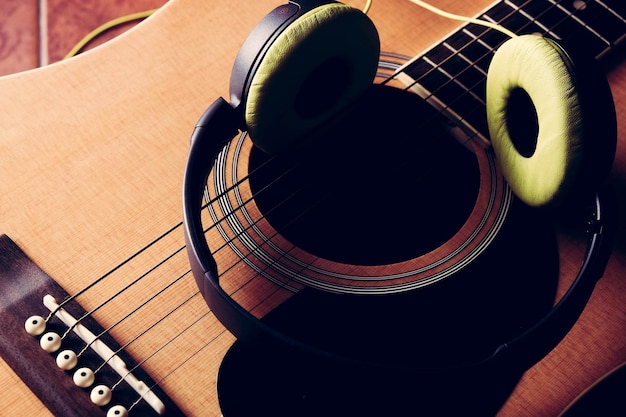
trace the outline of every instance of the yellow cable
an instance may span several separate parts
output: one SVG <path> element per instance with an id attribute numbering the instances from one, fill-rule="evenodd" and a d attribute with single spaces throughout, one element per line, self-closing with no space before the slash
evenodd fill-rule
<path id="1" fill-rule="evenodd" d="M 159 9 L 153 9 L 145 11 L 131 14 L 113 19 L 105 23 L 92 31 L 88 34 L 78 43 L 72 49 L 63 59 L 67 59 L 76 55 L 90 42 L 95 38 L 110 29 L 114 27 L 131 21 L 145 19 Z"/>
<path id="2" fill-rule="evenodd" d="M 512 38 L 517 37 L 517 34 L 507 29 L 502 26 L 485 20 L 472 18 L 458 15 L 447 12 L 442 10 L 423 1 L 419 0 L 408 0 L 413 3 L 434 13 L 449 19 L 457 20 L 471 23 L 483 26 L 493 29 L 497 30 Z"/>
<path id="3" fill-rule="evenodd" d="M 367 15 L 372 5 L 373 0 L 367 0 L 366 5 L 364 6 L 363 13 Z"/>

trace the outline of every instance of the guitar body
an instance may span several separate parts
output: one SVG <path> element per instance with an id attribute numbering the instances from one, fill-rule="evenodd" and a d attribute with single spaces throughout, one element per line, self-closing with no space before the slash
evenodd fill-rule
<path id="1" fill-rule="evenodd" d="M 206 107 L 217 97 L 228 97 L 228 81 L 235 55 L 251 29 L 278 1 L 251 2 L 170 0 L 160 11 L 130 31 L 100 47 L 72 59 L 40 69 L 0 78 L 0 232 L 8 235 L 69 294 L 76 294 L 102 276 L 109 277 L 76 299 L 105 328 L 113 327 L 112 336 L 134 357 L 187 416 L 219 416 L 216 380 L 221 362 L 235 340 L 208 311 L 201 296 L 188 297 L 198 290 L 192 276 L 184 276 L 155 302 L 149 304 L 131 319 L 119 324 L 129 306 L 150 298 L 188 268 L 188 261 L 180 249 L 182 238 L 180 227 L 154 245 L 150 244 L 181 221 L 181 184 L 192 128 Z M 619 232 L 615 249 L 607 269 L 579 322 L 557 348 L 522 376 L 498 416 L 555 416 L 592 383 L 626 359 L 626 284 L 622 278 L 626 264 L 624 234 Z M 370 13 L 381 35 L 382 49 L 409 56 L 418 55 L 458 27 L 458 23 L 434 16 L 403 0 L 376 1 Z M 6 362 L 0 361 L 3 408 L 19 415 L 51 415 L 47 409 Z M 565 232 L 558 235 L 561 278 L 555 296 L 561 295 L 578 269 L 584 247 L 583 239 Z M 626 95 L 626 68 L 620 56 L 606 69 L 615 100 L 620 132 L 626 128 L 623 102 Z M 461 14 L 475 15 L 490 4 L 487 0 L 460 2 L 440 0 L 436 5 Z M 611 179 L 621 199 L 626 176 L 626 155 L 621 138 Z M 140 285 L 117 296 L 124 284 L 147 272 L 171 253 L 177 253 Z M 129 343 L 141 328 L 170 311 L 167 321 L 134 343 Z M 43 305 L 33 305 L 33 314 L 45 314 Z M 360 1 L 347 2 L 361 8 Z M 101 301 L 111 299 L 103 308 Z M 147 247 L 138 257 L 132 256 Z"/>

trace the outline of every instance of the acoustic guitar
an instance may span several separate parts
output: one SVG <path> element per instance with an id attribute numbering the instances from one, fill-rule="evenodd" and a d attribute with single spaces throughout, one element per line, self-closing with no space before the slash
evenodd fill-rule
<path id="1" fill-rule="evenodd" d="M 217 384 L 235 380 L 219 399 L 245 402 L 265 392 L 280 401 L 286 364 L 272 377 L 272 366 L 260 367 L 270 379 L 258 378 L 251 387 L 226 370 L 239 344 L 207 307 L 189 271 L 181 223 L 181 183 L 192 129 L 207 105 L 219 96 L 228 97 L 228 79 L 235 56 L 250 29 L 279 2 L 196 2 L 173 0 L 132 30 L 102 46 L 64 62 L 0 79 L 2 99 L 0 234 L 1 311 L 0 342 L 3 410 L 19 415 L 123 415 L 125 407 L 133 415 L 221 415 Z M 441 130 L 411 132 L 414 110 L 432 111 L 461 135 L 477 139 L 449 148 L 434 141 L 419 149 L 408 148 L 401 172 L 387 171 L 384 180 L 398 176 L 422 179 L 392 185 L 364 182 L 361 173 L 378 182 L 381 177 L 344 162 L 359 145 L 348 140 L 323 170 L 310 161 L 335 145 L 322 144 L 321 153 L 305 155 L 304 173 L 320 172 L 322 188 L 347 176 L 349 187 L 338 187 L 323 207 L 319 224 L 284 225 L 271 207 L 281 195 L 245 204 L 247 194 L 266 187 L 264 175 L 239 188 L 233 185 L 266 161 L 243 136 L 225 150 L 211 187 L 206 194 L 227 195 L 204 212 L 224 225 L 207 233 L 222 269 L 234 279 L 255 276 L 241 301 L 260 317 L 272 317 L 275 305 L 295 305 L 295 313 L 318 307 L 320 299 L 301 297 L 303 286 L 376 297 L 377 306 L 399 312 L 382 300 L 439 288 L 431 305 L 453 325 L 467 310 L 467 297 L 445 293 L 445 284 L 460 271 L 472 271 L 464 290 L 479 295 L 488 284 L 492 293 L 508 292 L 493 307 L 508 306 L 504 320 L 537 315 L 562 295 L 581 263 L 584 241 L 569 225 L 559 226 L 553 243 L 544 223 L 526 215 L 509 192 L 487 150 L 481 77 L 494 49 L 504 40 L 498 34 L 437 17 L 403 0 L 376 2 L 369 14 L 380 32 L 383 52 L 377 84 L 413 57 L 418 56 L 388 88 L 382 88 L 332 133 L 338 136 L 365 135 L 375 120 L 380 145 L 406 146 L 389 138 L 414 134 L 437 138 Z M 626 359 L 624 264 L 624 246 L 619 227 L 614 253 L 581 318 L 558 346 L 512 384 L 498 401 L 499 416 L 554 416 L 604 374 Z M 472 1 L 461 3 L 444 0 L 432 3 L 461 14 L 486 17 L 518 32 L 539 32 L 574 40 L 604 66 L 614 95 L 620 130 L 624 127 L 621 101 L 626 82 L 620 46 L 626 31 L 626 11 L 620 2 Z M 384 329 L 393 319 L 382 320 L 376 346 L 388 347 L 387 356 L 404 340 Z M 610 181 L 621 197 L 625 162 L 620 141 Z M 364 148 L 363 160 L 376 162 L 396 154 Z M 518 239 L 528 244 L 521 258 L 501 248 Z M 476 285 L 470 276 L 491 268 L 494 259 L 499 269 Z M 418 316 L 434 334 L 441 335 L 438 318 Z M 370 185 L 385 191 L 377 205 L 369 206 Z M 326 324 L 343 312 L 330 302 Z M 391 361 L 410 359 L 414 343 Z M 503 267 L 520 271 L 498 282 Z M 275 229 L 290 231 L 266 239 L 262 234 Z M 261 213 L 267 223 L 257 230 L 255 216 Z M 325 236 L 327 245 L 300 236 Z M 370 306 L 355 302 L 356 313 L 365 313 Z M 386 112 L 381 97 L 398 104 Z M 385 222 L 367 223 L 383 210 Z M 493 318 L 501 313 L 488 309 L 485 315 L 469 317 Z M 354 221 L 354 200 L 364 208 Z M 434 213 L 417 227 L 412 220 Z M 296 186 L 311 177 L 295 175 Z M 302 212 L 302 205 L 294 205 L 287 212 Z M 456 171 L 465 165 L 475 176 Z M 222 186 L 237 193 L 224 194 Z M 358 281 L 351 276 L 375 278 Z M 245 364 L 246 355 L 234 359 Z M 247 357 L 251 368 L 259 364 Z"/>

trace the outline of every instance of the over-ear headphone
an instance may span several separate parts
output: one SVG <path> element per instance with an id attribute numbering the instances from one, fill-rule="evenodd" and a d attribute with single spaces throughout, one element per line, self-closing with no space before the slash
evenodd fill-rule
<path id="1" fill-rule="evenodd" d="M 611 168 L 616 146 L 616 132 L 615 109 L 608 84 L 591 60 L 575 55 L 576 48 L 565 49 L 561 43 L 538 35 L 524 35 L 510 39 L 500 46 L 491 62 L 487 78 L 487 114 L 490 135 L 494 149 L 508 183 L 519 198 L 533 206 L 546 206 L 560 204 L 575 190 L 577 195 L 593 192 L 606 177 Z"/>
<path id="2" fill-rule="evenodd" d="M 372 22 L 360 11 L 344 4 L 312 0 L 279 6 L 260 22 L 244 43 L 235 61 L 230 83 L 231 105 L 240 108 L 245 126 L 258 147 L 268 152 L 274 152 L 287 146 L 292 138 L 300 138 L 326 121 L 352 101 L 370 85 L 376 72 L 380 47 L 377 32 Z"/>
<path id="3" fill-rule="evenodd" d="M 183 202 L 184 227 L 190 264 L 199 288 L 217 318 L 238 338 L 246 339 L 265 334 L 298 348 L 341 360 L 352 359 L 313 348 L 271 327 L 242 307 L 221 287 L 218 267 L 206 241 L 201 219 L 202 203 L 206 181 L 217 154 L 239 131 L 247 130 L 254 143 L 266 152 L 276 152 L 293 145 L 291 139 L 305 137 L 337 115 L 373 83 L 379 54 L 379 40 L 374 25 L 362 12 L 339 3 L 318 0 L 291 2 L 275 9 L 254 29 L 237 56 L 232 74 L 230 103 L 220 98 L 209 107 L 199 120 L 193 133 L 184 177 Z M 491 354 L 463 366 L 472 366 L 514 359 L 528 368 L 553 349 L 567 333 L 582 312 L 597 281 L 602 275 L 610 254 L 613 217 L 609 195 L 599 191 L 601 182 L 610 170 L 615 150 L 615 115 L 608 83 L 588 65 L 580 62 L 556 42 L 536 35 L 526 35 L 507 41 L 494 56 L 487 83 L 487 110 L 493 147 L 505 177 L 518 197 L 528 204 L 541 207 L 562 205 L 582 190 L 589 199 L 591 208 L 588 218 L 587 247 L 583 262 L 571 286 L 557 304 L 539 321 L 513 339 L 505 341 Z"/>

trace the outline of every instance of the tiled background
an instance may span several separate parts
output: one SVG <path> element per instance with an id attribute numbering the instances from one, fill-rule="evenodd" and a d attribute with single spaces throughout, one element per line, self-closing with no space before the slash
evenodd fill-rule
<path id="1" fill-rule="evenodd" d="M 160 7 L 168 0 L 0 0 L 0 76 L 35 68 L 43 64 L 52 63 L 60 60 L 86 35 L 101 25 L 117 17 Z M 135 24 L 129 23 L 108 31 L 89 44 L 87 49 L 95 46 L 115 36 Z M 44 23 L 40 25 L 40 16 L 45 16 Z"/>

